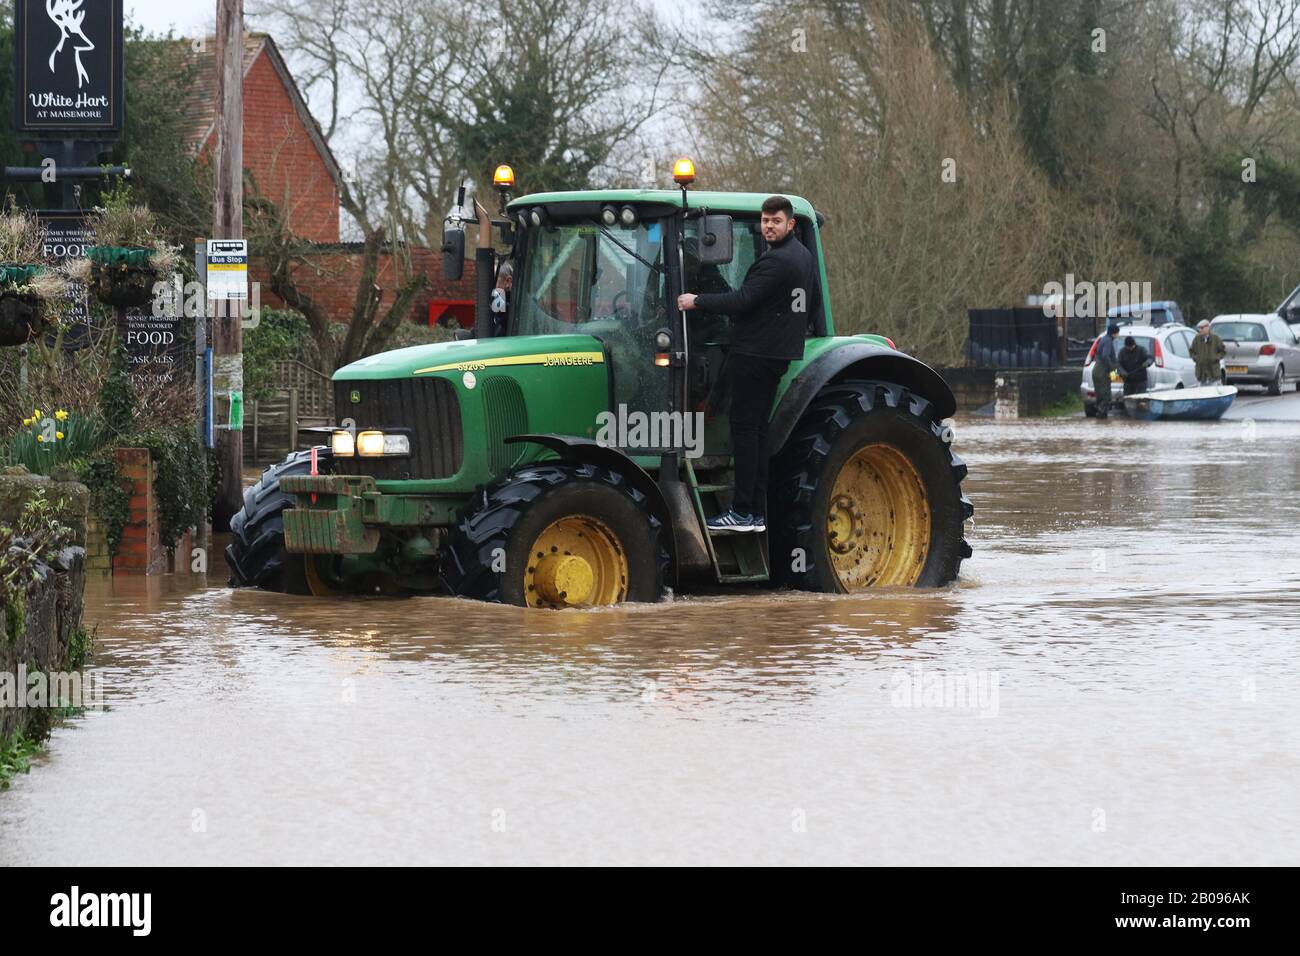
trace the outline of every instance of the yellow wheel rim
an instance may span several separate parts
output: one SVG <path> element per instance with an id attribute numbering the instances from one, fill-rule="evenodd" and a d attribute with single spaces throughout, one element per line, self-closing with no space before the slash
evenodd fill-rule
<path id="1" fill-rule="evenodd" d="M 926 491 L 919 472 L 909 458 L 893 445 L 875 442 L 861 447 L 845 462 L 835 480 L 827 510 L 827 535 L 828 557 L 842 591 L 850 592 L 874 586 L 912 586 L 918 581 L 929 551 L 931 518 Z"/>
<path id="2" fill-rule="evenodd" d="M 336 596 L 343 593 L 330 582 L 318 565 L 319 556 L 312 554 L 305 554 L 303 558 L 304 564 L 304 574 L 308 588 L 311 594 L 317 597 Z"/>
<path id="3" fill-rule="evenodd" d="M 629 567 L 626 555 L 617 538 L 603 522 L 587 516 L 567 516 L 548 525 L 537 537 L 530 550 L 523 580 L 526 602 L 529 607 L 561 608 L 617 604 L 627 599 Z"/>
<path id="4" fill-rule="evenodd" d="M 373 572 L 347 580 L 342 587 L 335 583 L 335 575 L 329 574 L 324 563 L 333 559 L 328 555 L 305 554 L 304 559 L 304 576 L 310 593 L 317 597 L 343 596 L 353 594 L 375 594 L 394 596 L 400 593 L 398 582 L 390 575 L 377 572 Z"/>

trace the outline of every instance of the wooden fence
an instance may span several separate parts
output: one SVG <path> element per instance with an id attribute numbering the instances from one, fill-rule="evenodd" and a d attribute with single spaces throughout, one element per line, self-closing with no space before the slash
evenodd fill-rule
<path id="1" fill-rule="evenodd" d="M 270 397 L 248 403 L 244 426 L 244 456 L 246 462 L 261 464 L 278 462 L 293 450 L 321 442 L 307 435 L 298 440 L 298 429 L 333 423 L 333 398 L 330 378 L 316 369 L 296 361 L 283 361 L 276 364 L 274 379 L 277 387 Z"/>

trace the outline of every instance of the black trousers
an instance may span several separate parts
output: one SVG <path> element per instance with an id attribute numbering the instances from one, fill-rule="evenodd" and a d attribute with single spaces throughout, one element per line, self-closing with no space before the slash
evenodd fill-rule
<path id="1" fill-rule="evenodd" d="M 1131 375 L 1124 380 L 1123 393 L 1126 395 L 1135 394 L 1147 391 L 1148 387 L 1148 379 L 1144 377 L 1137 379 Z"/>
<path id="2" fill-rule="evenodd" d="M 770 414 L 778 385 L 791 360 L 732 353 L 729 358 L 732 378 L 732 397 L 730 413 L 730 424 L 735 465 L 735 489 L 732 507 L 737 513 L 766 515 L 766 497 L 769 466 L 768 429 Z"/>

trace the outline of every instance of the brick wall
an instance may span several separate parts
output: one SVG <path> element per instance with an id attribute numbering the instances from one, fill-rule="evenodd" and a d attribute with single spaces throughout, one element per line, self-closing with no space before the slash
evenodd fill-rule
<path id="1" fill-rule="evenodd" d="M 114 452 L 124 479 L 130 483 L 130 515 L 128 523 L 124 529 L 118 551 L 113 561 L 113 572 L 160 573 L 165 569 L 165 557 L 160 546 L 153 484 L 154 468 L 148 449 L 120 448 Z"/>
<path id="2" fill-rule="evenodd" d="M 338 167 L 318 130 L 274 41 L 267 34 L 253 33 L 244 36 L 244 162 L 260 194 L 286 210 L 290 229 L 300 237 L 324 247 L 311 266 L 299 266 L 294 273 L 298 284 L 321 304 L 332 321 L 345 322 L 353 309 L 361 267 L 360 243 L 340 243 Z M 202 153 L 214 147 L 214 103 L 216 92 L 215 40 L 195 54 L 187 42 L 181 49 L 195 60 L 194 96 L 187 108 L 191 115 L 192 141 Z M 427 321 L 429 303 L 473 302 L 473 260 L 467 261 L 463 280 L 451 284 L 441 278 L 441 251 L 419 248 L 412 250 L 413 266 L 427 277 L 429 285 L 415 303 L 419 316 Z M 382 316 L 395 294 L 396 284 L 391 256 L 381 256 L 377 283 L 383 292 L 378 314 Z M 253 262 L 250 279 L 261 283 L 262 304 L 278 308 L 284 304 L 270 293 L 266 269 Z M 464 325 L 472 325 L 472 308 L 454 309 Z M 440 316 L 448 309 L 435 305 Z"/>
<path id="3" fill-rule="evenodd" d="M 130 482 L 129 520 L 123 531 L 117 554 L 110 558 L 105 527 L 94 515 L 88 516 L 86 532 L 86 569 L 117 574 L 159 574 L 175 571 L 189 573 L 192 544 L 191 532 L 187 532 L 177 544 L 173 554 L 160 543 L 159 523 L 153 485 L 155 468 L 147 448 L 120 448 L 115 450 L 115 456 L 124 479 Z"/>
<path id="4" fill-rule="evenodd" d="M 290 226 L 297 235 L 316 242 L 337 242 L 339 238 L 339 193 L 330 171 L 308 133 L 267 53 L 263 50 L 248 70 L 244 84 L 244 145 L 245 167 L 253 174 L 259 192 L 287 210 Z"/>
<path id="5" fill-rule="evenodd" d="M 362 254 L 359 247 L 347 246 L 332 250 L 322 250 L 320 254 L 312 257 L 312 266 L 299 265 L 291 272 L 298 287 L 318 302 L 333 322 L 346 322 L 352 312 L 362 267 Z M 424 273 L 429 284 L 416 300 L 417 315 L 428 316 L 428 303 L 433 300 L 473 302 L 475 263 L 467 260 L 462 279 L 451 283 L 442 277 L 441 252 L 421 247 L 411 251 L 412 267 Z M 395 296 L 398 284 L 391 255 L 383 254 L 379 259 L 376 283 L 383 291 L 376 317 L 382 318 Z M 250 267 L 251 279 L 261 283 L 261 302 L 264 307 L 283 308 L 283 302 L 269 291 L 269 276 L 264 263 L 255 260 Z"/>
<path id="6" fill-rule="evenodd" d="M 87 570 L 107 573 L 112 571 L 112 558 L 109 552 L 105 528 L 94 515 L 87 517 L 86 540 L 86 559 L 85 566 Z"/>
<path id="7" fill-rule="evenodd" d="M 243 142 L 245 168 L 253 175 L 257 192 L 286 209 L 291 229 L 300 236 L 316 242 L 338 242 L 340 199 L 336 176 L 337 166 L 325 145 L 313 135 L 317 129 L 286 68 L 271 38 L 261 33 L 245 36 Z M 195 61 L 192 96 L 186 107 L 191 125 L 190 139 L 198 153 L 209 153 L 215 147 L 214 108 L 216 93 L 215 39 L 210 38 L 201 52 L 193 52 L 188 41 L 182 41 L 181 52 Z"/>

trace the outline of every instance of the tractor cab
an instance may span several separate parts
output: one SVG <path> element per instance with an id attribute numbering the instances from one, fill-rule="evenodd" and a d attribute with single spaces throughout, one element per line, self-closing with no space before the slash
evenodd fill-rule
<path id="1" fill-rule="evenodd" d="M 502 190 L 501 217 L 491 221 L 498 243 L 508 250 L 480 255 L 475 265 L 491 275 L 480 287 L 490 289 L 507 263 L 512 277 L 504 322 L 476 321 L 478 337 L 501 335 L 520 337 L 581 334 L 596 338 L 604 352 L 613 411 L 699 415 L 704 435 L 704 456 L 722 460 L 731 454 L 726 412 L 730 395 L 726 364 L 732 336 L 732 317 L 696 311 L 687 317 L 674 306 L 679 292 L 726 292 L 740 287 L 750 266 L 767 249 L 759 225 L 761 203 L 767 194 L 688 192 L 685 187 L 695 177 L 692 163 L 682 159 L 673 170 L 681 190 L 617 190 L 533 194 L 509 201 Z M 805 199 L 794 198 L 797 238 L 821 260 L 818 227 L 824 220 Z M 806 335 L 824 338 L 829 327 L 828 298 L 822 288 L 813 295 Z M 629 453 L 646 457 L 683 450 L 651 445 Z M 494 178 L 498 186 L 513 186 L 513 172 L 503 165 Z"/>

